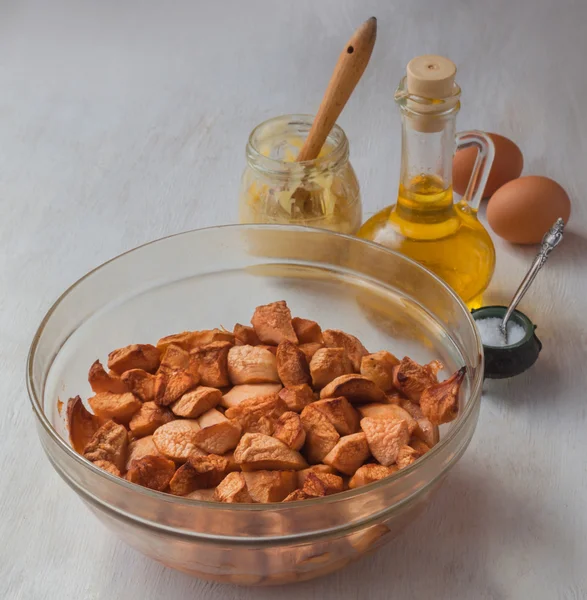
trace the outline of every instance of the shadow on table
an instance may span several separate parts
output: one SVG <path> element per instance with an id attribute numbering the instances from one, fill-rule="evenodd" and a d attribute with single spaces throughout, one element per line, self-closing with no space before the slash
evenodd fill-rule
<path id="1" fill-rule="evenodd" d="M 580 233 L 573 231 L 565 231 L 563 242 L 550 254 L 547 264 L 544 268 L 546 270 L 555 270 L 559 272 L 563 270 L 569 271 L 575 265 L 582 265 L 587 252 L 587 237 Z M 495 290 L 490 287 L 484 295 L 485 304 L 508 306 L 517 288 L 505 290 Z M 527 268 L 529 268 L 537 253 L 539 248 L 539 244 L 526 246 L 522 245 L 509 245 L 512 251 L 527 260 Z M 532 319 L 538 319 L 539 315 L 527 314 Z M 563 281 L 563 277 L 559 277 L 554 281 Z M 525 271 L 520 273 L 520 282 Z M 527 293 L 531 297 L 532 292 L 531 290 Z M 539 273 L 538 277 L 542 277 Z"/>
<path id="2" fill-rule="evenodd" d="M 515 555 L 522 569 L 524 562 L 524 549 L 545 541 L 545 551 L 552 553 L 561 552 L 570 543 L 564 532 L 543 518 L 538 519 L 530 504 L 537 499 L 518 496 L 493 476 L 485 476 L 464 466 L 457 466 L 434 497 L 431 506 L 420 518 L 387 546 L 332 575 L 300 584 L 263 588 L 246 588 L 198 581 L 179 573 L 168 571 L 169 579 L 187 579 L 190 591 L 214 590 L 217 596 L 245 600 L 343 599 L 372 600 L 399 598 L 429 598 L 434 591 L 437 598 L 467 598 L 499 600 L 510 597 L 512 581 L 505 582 L 494 575 L 501 572 L 499 566 Z"/>
<path id="3" fill-rule="evenodd" d="M 548 263 L 559 267 L 573 258 L 577 258 L 584 257 L 587 252 L 587 237 L 582 233 L 569 229 L 564 231 L 563 240 L 552 253 L 549 258 Z M 528 267 L 540 248 L 540 243 L 528 245 L 512 244 L 504 242 L 513 253 L 528 258 Z"/>
<path id="4" fill-rule="evenodd" d="M 564 232 L 564 236 L 562 241 L 552 253 L 548 260 L 548 268 L 564 268 L 571 260 L 575 259 L 579 260 L 587 254 L 587 239 L 583 234 L 569 230 Z M 539 244 L 526 246 L 520 245 L 512 245 L 511 247 L 515 249 L 517 253 L 527 258 L 529 267 L 539 248 Z"/>
<path id="5" fill-rule="evenodd" d="M 541 355 L 535 365 L 520 375 L 507 379 L 484 380 L 483 390 L 489 394 L 491 403 L 518 407 L 526 409 L 528 405 L 533 405 L 539 403 L 545 403 L 552 404 L 560 394 L 561 386 L 565 380 L 565 376 L 552 361 L 547 360 L 545 356 Z M 535 389 L 535 394 L 529 391 Z"/>
<path id="6" fill-rule="evenodd" d="M 326 591 L 337 590 L 339 598 L 355 598 L 365 600 L 389 598 L 429 598 L 432 591 L 436 589 L 438 598 L 490 598 L 494 600 L 510 597 L 511 587 L 506 583 L 507 592 L 495 575 L 499 570 L 496 566 L 500 560 L 508 560 L 502 553 L 505 547 L 510 555 L 518 555 L 538 539 L 548 540 L 548 552 L 555 552 L 564 548 L 569 541 L 561 537 L 561 530 L 543 520 L 539 521 L 529 508 L 527 498 L 518 497 L 493 477 L 485 477 L 479 473 L 458 465 L 434 498 L 428 511 L 401 535 L 374 555 L 360 560 L 341 573 L 294 587 L 298 598 L 326 597 Z M 268 590 L 257 590 L 257 598 L 266 599 L 277 597 Z M 291 588 L 278 595 L 288 599 Z"/>
<path id="7" fill-rule="evenodd" d="M 341 598 L 393 598 L 394 587 L 398 592 L 398 598 L 426 598 L 435 589 L 439 598 L 466 597 L 466 591 L 476 590 L 476 599 L 487 598 L 498 600 L 506 597 L 498 581 L 492 580 L 478 559 L 484 555 L 491 539 L 500 535 L 495 530 L 495 522 L 490 525 L 484 521 L 487 514 L 498 514 L 504 499 L 497 496 L 502 492 L 491 488 L 489 482 L 480 480 L 478 475 L 467 473 L 457 467 L 434 497 L 428 511 L 401 535 L 374 555 L 363 559 L 347 568 L 344 574 L 334 574 L 319 582 L 326 588 L 335 587 L 340 590 Z M 312 583 L 298 586 L 300 597 L 309 597 Z"/>

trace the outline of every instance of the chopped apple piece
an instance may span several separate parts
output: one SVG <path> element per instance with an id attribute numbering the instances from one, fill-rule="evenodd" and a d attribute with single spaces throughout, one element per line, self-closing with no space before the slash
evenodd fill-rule
<path id="1" fill-rule="evenodd" d="M 414 402 L 419 403 L 421 395 L 425 388 L 438 383 L 437 374 L 444 366 L 438 361 L 434 361 L 424 366 L 417 363 L 408 357 L 404 357 L 398 366 L 394 367 L 394 378 L 393 383 L 395 388 L 397 389 Z"/>
<path id="2" fill-rule="evenodd" d="M 253 501 L 248 491 L 245 479 L 242 473 L 238 472 L 233 472 L 228 474 L 216 488 L 214 495 L 214 500 L 226 503 L 250 503 Z"/>
<path id="3" fill-rule="evenodd" d="M 129 428 L 135 438 L 139 438 L 145 436 L 152 435 L 157 428 L 169 422 L 174 420 L 174 416 L 167 408 L 159 406 L 153 402 L 146 402 L 141 405 L 139 409 L 132 417 L 129 423 Z"/>
<path id="4" fill-rule="evenodd" d="M 92 438 L 100 426 L 100 420 L 86 409 L 80 397 L 76 396 L 77 397 L 69 399 L 67 406 L 67 418 L 70 441 L 73 448 L 79 453 L 83 453 L 84 449 Z"/>
<path id="5" fill-rule="evenodd" d="M 399 405 L 410 414 L 413 418 L 417 420 L 423 418 L 423 414 L 420 405 L 410 400 L 405 398 L 401 398 Z"/>
<path id="6" fill-rule="evenodd" d="M 157 343 L 157 347 L 161 353 L 165 352 L 169 345 L 174 345 L 184 349 L 184 350 L 189 351 L 194 346 L 193 341 L 195 332 L 189 331 L 174 334 L 161 338 Z"/>
<path id="7" fill-rule="evenodd" d="M 326 347 L 331 348 L 344 348 L 346 351 L 351 361 L 354 371 L 358 373 L 360 370 L 362 357 L 369 354 L 367 350 L 359 340 L 354 336 L 341 331 L 332 329 L 334 330 L 326 330 L 323 332 L 323 336 Z"/>
<path id="8" fill-rule="evenodd" d="M 415 462 L 420 455 L 418 451 L 411 447 L 407 445 L 400 447 L 397 458 L 396 463 L 399 469 L 405 468 Z"/>
<path id="9" fill-rule="evenodd" d="M 94 434 L 85 448 L 83 453 L 84 457 L 92 462 L 97 461 L 107 461 L 115 465 L 121 472 L 125 469 L 128 446 L 128 436 L 125 427 L 110 420 L 103 424 Z"/>
<path id="10" fill-rule="evenodd" d="M 324 458 L 324 463 L 347 475 L 352 476 L 357 470 L 370 457 L 370 452 L 365 433 L 361 432 L 342 437 L 330 452 Z"/>
<path id="11" fill-rule="evenodd" d="M 238 405 L 242 402 L 251 398 L 261 397 L 276 394 L 282 389 L 282 385 L 277 383 L 269 383 L 265 384 L 248 384 L 236 385 L 224 394 L 220 403 L 221 406 L 225 408 L 230 408 Z"/>
<path id="12" fill-rule="evenodd" d="M 296 489 L 287 496 L 282 502 L 290 502 L 309 499 L 314 496 L 311 496 L 301 489 Z"/>
<path id="13" fill-rule="evenodd" d="M 149 373 L 141 369 L 132 369 L 122 374 L 121 379 L 130 391 L 143 402 L 147 402 L 154 401 L 155 397 L 155 385 L 157 380 L 156 376 Z"/>
<path id="14" fill-rule="evenodd" d="M 361 420 L 360 425 L 366 435 L 370 451 L 379 463 L 385 466 L 389 466 L 396 462 L 400 448 L 408 443 L 410 437 L 408 427 L 405 421 L 391 417 L 366 417 Z"/>
<path id="15" fill-rule="evenodd" d="M 416 419 L 417 425 L 413 432 L 413 436 L 419 438 L 430 448 L 436 445 L 439 441 L 439 431 L 438 426 L 432 424 L 427 418 Z"/>
<path id="16" fill-rule="evenodd" d="M 362 358 L 360 371 L 362 375 L 370 379 L 381 389 L 386 393 L 394 389 L 393 380 L 393 370 L 395 366 L 399 365 L 400 361 L 392 354 L 386 351 L 379 352 L 367 355 Z"/>
<path id="17" fill-rule="evenodd" d="M 300 350 L 296 344 L 286 340 L 280 343 L 277 349 L 276 357 L 277 369 L 279 377 L 284 386 L 289 386 L 307 384 L 311 383 L 310 369 L 304 353 Z"/>
<path id="18" fill-rule="evenodd" d="M 408 445 L 414 449 L 421 457 L 428 452 L 432 448 L 420 439 L 414 436 L 410 440 Z"/>
<path id="19" fill-rule="evenodd" d="M 296 472 L 297 480 L 297 487 L 302 488 L 306 479 L 310 473 L 322 473 L 337 474 L 334 468 L 328 465 L 322 464 L 317 464 L 311 466 L 307 468 Z"/>
<path id="20" fill-rule="evenodd" d="M 310 386 L 303 384 L 304 385 L 286 387 L 279 392 L 279 397 L 283 400 L 286 405 L 288 410 L 300 413 L 309 403 L 315 402 L 316 398 Z"/>
<path id="21" fill-rule="evenodd" d="M 149 344 L 134 344 L 113 351 L 109 354 L 108 361 L 108 368 L 120 375 L 126 371 L 133 369 L 141 369 L 153 374 L 159 368 L 161 353 L 157 348 Z"/>
<path id="22" fill-rule="evenodd" d="M 280 502 L 296 488 L 296 475 L 295 471 L 277 471 L 262 470 L 242 473 L 253 502 L 263 503 Z"/>
<path id="23" fill-rule="evenodd" d="M 299 348 L 304 354 L 309 364 L 310 362 L 316 352 L 320 349 L 324 347 L 324 345 L 320 343 L 306 343 L 301 345 L 300 343 Z"/>
<path id="24" fill-rule="evenodd" d="M 316 343 L 323 344 L 324 341 L 321 328 L 317 322 L 302 318 L 296 317 L 292 319 L 292 324 L 299 343 L 300 344 Z"/>
<path id="25" fill-rule="evenodd" d="M 172 494 L 180 496 L 185 496 L 198 489 L 216 487 L 222 480 L 228 472 L 228 461 L 223 457 L 212 454 L 204 456 L 190 457 L 182 466 L 178 468 L 170 482 L 170 490 Z"/>
<path id="26" fill-rule="evenodd" d="M 466 367 L 463 367 L 452 375 L 449 379 L 440 383 L 430 386 L 424 389 L 421 395 L 420 404 L 423 414 L 434 425 L 439 425 L 450 422 L 457 417 L 459 408 L 458 401 L 458 394 L 466 373 Z"/>
<path id="27" fill-rule="evenodd" d="M 208 488 L 204 489 L 199 489 L 192 492 L 184 496 L 184 498 L 192 499 L 202 501 L 214 501 L 214 499 L 216 488 Z"/>
<path id="28" fill-rule="evenodd" d="M 188 331 L 164 337 L 159 340 L 156 347 L 163 353 L 170 344 L 177 345 L 185 350 L 190 351 L 200 346 L 205 346 L 212 343 L 219 342 L 228 342 L 233 345 L 235 341 L 234 335 L 230 332 L 220 329 L 211 329 L 213 330 L 192 331 Z"/>
<path id="29" fill-rule="evenodd" d="M 234 328 L 235 345 L 250 345 L 254 346 L 262 344 L 257 335 L 252 327 L 247 326 L 237 323 Z"/>
<path id="30" fill-rule="evenodd" d="M 167 406 L 173 403 L 190 390 L 194 388 L 198 385 L 198 376 L 189 371 L 178 370 L 170 373 L 161 372 L 157 374 L 155 384 L 155 402 L 162 406 Z"/>
<path id="31" fill-rule="evenodd" d="M 125 470 L 129 469 L 132 462 L 145 456 L 154 455 L 159 455 L 159 452 L 153 441 L 153 436 L 149 435 L 135 440 L 129 443 Z"/>
<path id="32" fill-rule="evenodd" d="M 158 491 L 165 491 L 168 487 L 175 473 L 176 467 L 174 462 L 160 455 L 149 455 L 133 461 L 130 466 L 126 475 L 126 479 L 131 482 Z"/>
<path id="33" fill-rule="evenodd" d="M 178 419 L 161 426 L 153 433 L 153 441 L 159 452 L 168 458 L 177 462 L 182 463 L 186 461 L 193 452 L 200 453 L 195 442 L 197 433 L 200 429 L 198 422 L 194 420 L 184 419 Z"/>
<path id="34" fill-rule="evenodd" d="M 408 426 L 408 428 L 410 435 L 413 433 L 417 426 L 416 420 L 404 409 L 399 406 L 393 404 L 373 403 L 358 406 L 358 410 L 362 417 L 390 417 L 404 420 Z"/>
<path id="35" fill-rule="evenodd" d="M 340 436 L 333 425 L 323 413 L 310 404 L 301 412 L 301 420 L 306 433 L 306 441 L 304 447 L 304 453 L 310 463 L 315 464 L 322 463 L 325 456 L 329 453 L 339 440 Z"/>
<path id="36" fill-rule="evenodd" d="M 316 351 L 310 362 L 310 369 L 313 386 L 316 388 L 323 388 L 334 380 L 343 375 L 353 373 L 353 367 L 345 349 L 341 348 L 321 348 Z"/>
<path id="37" fill-rule="evenodd" d="M 233 347 L 231 343 L 227 341 L 218 341 L 202 346 L 198 346 L 191 351 L 190 356 L 193 363 L 192 370 L 197 370 L 200 378 L 200 384 L 209 387 L 221 388 L 229 385 L 228 366 L 228 358 L 229 352 Z"/>
<path id="38" fill-rule="evenodd" d="M 301 422 L 300 416 L 297 413 L 289 411 L 282 414 L 276 422 L 273 436 L 281 441 L 291 448 L 299 451 L 305 442 L 306 434 Z"/>
<path id="39" fill-rule="evenodd" d="M 344 396 L 352 403 L 384 402 L 386 397 L 384 392 L 379 388 L 369 379 L 360 375 L 349 374 L 338 377 L 321 390 L 320 397 L 323 399 Z"/>
<path id="40" fill-rule="evenodd" d="M 177 400 L 171 406 L 172 413 L 177 416 L 187 418 L 197 418 L 207 411 L 217 406 L 220 402 L 222 398 L 222 392 L 215 388 L 200 386 L 186 393 Z"/>
<path id="41" fill-rule="evenodd" d="M 257 307 L 251 320 L 251 323 L 257 335 L 263 344 L 277 345 L 283 341 L 287 340 L 297 344 L 298 340 L 293 327 L 291 313 L 287 305 L 284 301 L 278 301 L 273 303 Z"/>
<path id="42" fill-rule="evenodd" d="M 88 374 L 88 380 L 94 393 L 98 393 L 107 392 L 117 394 L 122 394 L 131 391 L 129 388 L 119 375 L 113 372 L 109 373 L 105 371 L 100 361 L 96 360 L 92 365 Z"/>
<path id="43" fill-rule="evenodd" d="M 358 469 L 350 480 L 349 485 L 349 489 L 354 489 L 374 482 L 389 476 L 398 471 L 398 467 L 396 465 L 386 466 L 372 463 L 370 464 L 365 464 Z"/>
<path id="44" fill-rule="evenodd" d="M 209 410 L 197 419 L 200 430 L 196 432 L 194 439 L 197 447 L 206 452 L 212 454 L 222 454 L 232 449 L 236 448 L 241 436 L 241 428 L 238 422 L 228 419 L 220 412 L 214 408 Z"/>
<path id="45" fill-rule="evenodd" d="M 241 469 L 240 465 L 235 461 L 234 456 L 234 451 L 230 451 L 228 452 L 227 452 L 222 455 L 227 461 L 227 472 L 240 471 Z"/>
<path id="46" fill-rule="evenodd" d="M 141 402 L 131 393 L 117 394 L 106 392 L 101 392 L 87 400 L 96 416 L 102 419 L 114 419 L 124 423 L 128 423 L 133 415 L 138 411 L 141 406 Z"/>
<path id="47" fill-rule="evenodd" d="M 348 435 L 355 433 L 361 428 L 359 424 L 360 418 L 359 414 L 346 398 L 341 396 L 337 398 L 328 398 L 314 402 L 312 406 L 324 414 L 332 424 L 341 436 Z"/>
<path id="48" fill-rule="evenodd" d="M 303 492 L 312 497 L 322 497 L 341 492 L 343 491 L 344 487 L 343 481 L 341 477 L 333 474 L 313 472 L 309 474 L 304 483 L 302 490 Z"/>
<path id="49" fill-rule="evenodd" d="M 299 452 L 291 449 L 279 440 L 267 435 L 255 433 L 245 433 L 241 439 L 234 453 L 234 457 L 237 463 L 240 464 L 243 471 L 264 470 L 301 470 L 308 466 L 306 462 Z"/>
<path id="50" fill-rule="evenodd" d="M 228 372 L 230 380 L 233 385 L 246 384 L 275 383 L 281 383 L 278 375 L 276 358 L 270 351 L 258 346 L 233 346 L 228 354 Z"/>
<path id="51" fill-rule="evenodd" d="M 159 372 L 171 373 L 178 370 L 189 371 L 192 366 L 189 352 L 177 345 L 173 344 L 169 344 L 163 354 L 160 361 Z"/>
<path id="52" fill-rule="evenodd" d="M 227 418 L 236 420 L 240 425 L 243 432 L 250 433 L 263 433 L 267 435 L 272 435 L 277 421 L 282 414 L 286 412 L 287 408 L 285 404 L 276 393 L 262 397 L 254 397 L 244 401 L 237 405 L 226 410 L 225 415 Z"/>

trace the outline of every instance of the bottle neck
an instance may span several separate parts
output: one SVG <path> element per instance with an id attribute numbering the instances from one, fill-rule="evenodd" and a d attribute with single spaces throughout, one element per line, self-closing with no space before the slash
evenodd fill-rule
<path id="1" fill-rule="evenodd" d="M 399 210 L 428 214 L 452 210 L 453 201 L 452 190 L 452 163 L 455 147 L 456 109 L 440 115 L 421 114 L 402 108 L 402 150 L 398 205 Z"/>

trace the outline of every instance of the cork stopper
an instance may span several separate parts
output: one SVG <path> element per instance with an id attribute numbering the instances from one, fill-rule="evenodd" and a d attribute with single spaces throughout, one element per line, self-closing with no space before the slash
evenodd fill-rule
<path id="1" fill-rule="evenodd" d="M 456 72 L 456 65 L 451 61 L 445 57 L 434 55 L 425 55 L 414 58 L 407 64 L 407 89 L 408 93 L 430 99 L 444 99 L 452 96 L 455 76 Z"/>
<path id="2" fill-rule="evenodd" d="M 414 112 L 409 125 L 416 130 L 423 132 L 437 132 L 442 130 L 444 126 L 443 121 L 438 118 L 439 113 L 444 112 L 458 104 L 460 91 L 455 85 L 456 65 L 447 58 L 436 55 L 423 55 L 413 59 L 407 64 L 406 90 L 410 96 L 415 96 L 429 100 L 445 100 L 440 102 L 426 104 L 413 99 L 408 99 L 407 104 Z"/>

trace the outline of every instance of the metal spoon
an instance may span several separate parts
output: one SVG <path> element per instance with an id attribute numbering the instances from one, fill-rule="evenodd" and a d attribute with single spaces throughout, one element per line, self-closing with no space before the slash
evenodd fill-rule
<path id="1" fill-rule="evenodd" d="M 559 218 L 545 235 L 544 235 L 540 249 L 531 266 L 514 295 L 502 321 L 499 328 L 507 346 L 507 324 L 513 312 L 531 285 L 540 269 L 543 267 L 550 253 L 561 241 L 563 237 L 564 225 L 563 219 Z"/>

